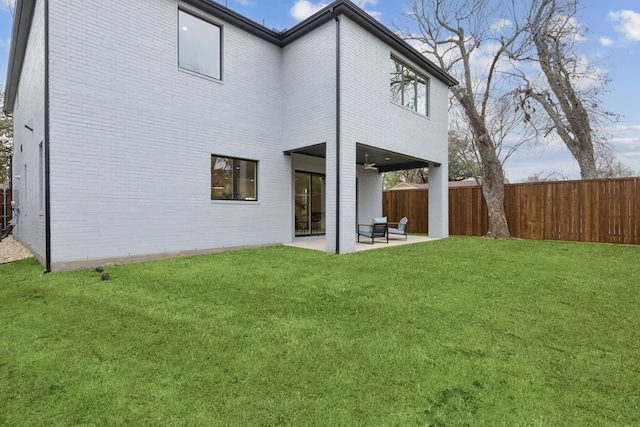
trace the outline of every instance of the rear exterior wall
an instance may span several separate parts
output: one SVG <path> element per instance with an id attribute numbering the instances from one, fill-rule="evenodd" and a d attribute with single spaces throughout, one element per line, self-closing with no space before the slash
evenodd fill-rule
<path id="1" fill-rule="evenodd" d="M 448 132 L 447 114 L 448 98 L 448 86 L 435 77 L 395 51 L 391 47 L 347 17 L 341 17 L 341 44 L 341 171 L 345 179 L 355 174 L 355 145 L 359 143 L 409 155 L 441 164 L 437 169 L 438 174 L 446 173 L 448 158 L 447 136 Z M 382 179 L 373 180 L 360 170 L 359 207 L 355 207 L 356 193 L 355 183 L 346 182 L 341 192 L 343 218 L 341 226 L 344 234 L 340 239 L 344 242 L 351 242 L 352 223 L 369 223 L 373 216 L 382 216 Z M 390 94 L 390 61 L 392 55 L 429 78 L 429 116 L 424 116 L 392 102 Z M 446 213 L 446 198 L 432 205 L 435 210 L 444 207 Z M 353 250 L 354 246 L 350 244 L 345 250 Z M 372 198 L 364 201 L 365 196 Z M 354 218 L 357 210 L 358 218 Z"/>
<path id="2" fill-rule="evenodd" d="M 290 158 L 275 148 L 282 144 L 281 49 L 227 23 L 204 16 L 222 27 L 223 75 L 221 82 L 180 70 L 177 63 L 178 3 L 172 0 L 149 0 L 105 2 L 100 0 L 86 0 L 82 2 L 52 2 L 50 19 L 51 91 L 51 205 L 52 262 L 120 257 L 169 252 L 280 243 L 290 235 Z M 258 201 L 211 201 L 210 159 L 212 154 L 258 161 Z"/>
<path id="3" fill-rule="evenodd" d="M 342 19 L 342 55 L 341 72 L 343 113 L 342 124 L 344 143 L 360 143 L 386 149 L 393 151 L 444 164 L 448 163 L 448 145 L 442 141 L 447 141 L 448 125 L 448 86 L 409 60 L 403 57 L 386 44 L 346 17 Z M 392 55 L 418 71 L 429 79 L 429 96 L 430 114 L 426 117 L 391 101 L 389 80 L 390 60 Z"/>

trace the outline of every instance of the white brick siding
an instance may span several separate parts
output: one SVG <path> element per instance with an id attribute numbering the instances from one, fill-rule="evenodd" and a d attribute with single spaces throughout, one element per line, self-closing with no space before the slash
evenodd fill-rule
<path id="1" fill-rule="evenodd" d="M 99 260 L 221 248 L 287 243 L 294 239 L 294 170 L 326 174 L 326 249 L 336 250 L 337 119 L 336 112 L 336 22 L 331 20 L 281 48 L 238 27 L 173 0 L 94 0 L 74 1 L 50 0 L 49 50 L 51 237 L 51 261 L 53 270 Z M 447 165 L 447 86 L 435 78 L 431 78 L 431 116 L 426 118 L 390 102 L 388 65 L 392 48 L 341 14 L 340 171 L 340 253 L 355 250 L 355 225 L 382 213 L 382 175 L 356 166 L 356 143 L 365 144 L 437 162 Z M 18 230 L 19 240 L 30 243 L 41 259 L 44 253 L 44 217 L 38 214 L 38 143 L 44 139 L 44 49 L 43 1 L 38 1 L 21 82 L 14 115 L 19 122 L 34 121 L 34 133 L 16 126 L 16 142 L 25 148 L 15 155 L 14 174 L 27 163 L 29 184 Z M 222 81 L 211 79 L 178 68 L 177 25 L 179 6 L 222 27 Z M 210 163 L 212 154 L 258 161 L 258 201 L 210 201 Z M 326 145 L 326 159 L 283 153 L 317 144 Z M 445 212 L 444 197 L 434 201 L 435 212 Z M 359 184 L 356 216 L 356 175 Z"/>
<path id="2" fill-rule="evenodd" d="M 297 148 L 325 142 L 331 143 L 335 142 L 336 100 L 335 23 L 329 22 L 306 36 L 293 42 L 282 49 L 282 85 L 284 144 L 283 149 Z"/>
<path id="3" fill-rule="evenodd" d="M 352 171 L 355 166 L 355 144 L 360 143 L 402 153 L 442 164 L 440 170 L 445 170 L 444 191 L 446 197 L 446 171 L 448 159 L 447 85 L 405 58 L 350 19 L 343 17 L 341 22 L 342 122 L 342 134 L 341 138 L 343 177 L 353 176 Z M 392 54 L 430 78 L 429 110 L 431 114 L 427 117 L 393 103 L 390 97 L 389 79 L 390 59 Z M 368 223 L 373 217 L 382 215 L 382 182 L 360 178 L 358 223 Z M 434 219 L 442 212 L 446 214 L 448 208 L 446 198 L 434 197 L 430 202 L 429 209 L 439 214 L 430 217 L 430 236 L 445 237 L 448 233 L 447 214 L 442 221 Z M 345 234 L 341 239 L 348 239 L 355 213 L 355 187 L 345 181 L 341 196 L 345 218 L 341 228 Z M 373 199 L 363 200 L 365 194 Z M 352 245 L 343 249 L 350 250 Z M 361 171 L 358 176 L 364 176 Z"/>
<path id="4" fill-rule="evenodd" d="M 286 221 L 290 196 L 290 161 L 278 147 L 282 145 L 281 107 L 280 49 L 226 23 L 210 18 L 223 27 L 223 82 L 212 81 L 181 70 L 177 66 L 177 2 L 150 0 L 107 2 L 91 0 L 80 2 L 56 2 L 51 12 L 51 90 L 51 129 L 52 207 L 53 262 L 222 247 L 282 243 L 290 233 L 290 223 Z M 211 153 L 259 161 L 259 202 L 210 201 L 210 157 Z"/>
<path id="5" fill-rule="evenodd" d="M 390 47 L 346 17 L 342 20 L 342 63 L 343 115 L 342 126 L 344 133 L 343 141 L 357 142 L 398 152 L 441 163 L 447 163 L 448 159 L 447 145 L 442 142 L 447 140 L 448 126 L 447 122 L 448 86 L 401 56 Z M 391 53 L 430 78 L 430 116 L 426 117 L 393 103 L 390 98 L 389 77 L 390 61 Z"/>
<path id="6" fill-rule="evenodd" d="M 40 143 L 44 141 L 45 127 L 44 108 L 45 104 L 44 35 L 44 0 L 36 3 L 21 77 L 18 88 L 18 93 L 13 111 L 14 123 L 13 189 L 18 195 L 15 199 L 20 211 L 17 217 L 17 226 L 14 232 L 15 237 L 27 247 L 42 262 L 45 256 L 45 224 L 42 198 L 44 189 L 40 182 L 44 172 L 40 168 L 44 166 L 40 159 Z M 32 131 L 27 129 L 26 125 L 32 127 Z"/>

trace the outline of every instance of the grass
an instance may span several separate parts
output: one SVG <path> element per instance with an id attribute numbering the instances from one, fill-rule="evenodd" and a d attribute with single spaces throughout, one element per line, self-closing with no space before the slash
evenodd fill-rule
<path id="1" fill-rule="evenodd" d="M 155 425 L 160 426 L 261 425 L 586 426 L 640 425 L 640 247 L 530 241 L 497 241 L 457 237 L 446 240 L 338 256 L 288 247 L 277 247 L 110 267 L 111 281 L 101 281 L 98 273 L 88 270 L 42 275 L 42 269 L 33 259 L 0 266 L 0 425 Z"/>

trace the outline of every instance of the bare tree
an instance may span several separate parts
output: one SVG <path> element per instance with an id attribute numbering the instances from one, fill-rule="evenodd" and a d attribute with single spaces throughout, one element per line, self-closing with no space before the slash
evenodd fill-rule
<path id="1" fill-rule="evenodd" d="M 12 153 L 13 141 L 13 118 L 5 114 L 1 107 L 0 109 L 0 184 L 6 183 L 8 179 L 10 159 Z M 4 96 L 4 91 L 2 87 L 0 87 L 0 106 L 3 106 Z"/>
<path id="2" fill-rule="evenodd" d="M 489 224 L 487 237 L 511 238 L 504 210 L 504 170 L 499 154 L 501 141 L 495 139 L 497 129 L 504 138 L 503 127 L 491 127 L 491 120 L 496 117 L 495 103 L 514 90 L 501 73 L 501 67 L 509 66 L 509 53 L 517 48 L 513 46 L 522 39 L 526 26 L 521 26 L 520 22 L 529 22 L 527 16 L 523 17 L 518 14 L 527 14 L 529 9 L 515 0 L 500 2 L 485 0 L 409 0 L 412 11 L 409 17 L 419 33 L 406 31 L 404 37 L 418 43 L 423 53 L 459 80 L 460 84 L 451 88 L 452 96 L 463 112 L 482 164 L 482 190 L 488 209 Z"/>
<path id="3" fill-rule="evenodd" d="M 383 178 L 383 188 L 388 189 L 396 185 L 404 182 L 411 183 L 428 183 L 428 168 L 418 168 L 414 169 L 403 170 L 397 171 L 385 172 Z"/>
<path id="4" fill-rule="evenodd" d="M 577 162 L 583 179 L 598 178 L 596 159 L 597 146 L 606 144 L 606 135 L 603 131 L 605 122 L 617 121 L 619 116 L 603 109 L 600 101 L 609 79 L 589 64 L 587 60 L 576 52 L 576 43 L 583 38 L 584 27 L 580 26 L 575 19 L 580 0 L 533 0 L 533 15 L 528 30 L 528 43 L 521 44 L 521 50 L 512 52 L 512 58 L 517 58 L 526 62 L 538 64 L 540 73 L 532 76 L 520 71 L 520 77 L 525 82 L 515 91 L 520 97 L 520 107 L 525 110 L 528 118 L 536 111 L 534 105 L 540 105 L 548 118 L 540 131 L 546 136 L 554 132 L 565 144 Z M 535 104 L 529 103 L 530 99 L 534 100 Z"/>
<path id="5" fill-rule="evenodd" d="M 631 177 L 637 176 L 639 174 L 617 159 L 614 152 L 608 146 L 596 146 L 595 154 L 596 170 L 596 177 L 599 179 L 607 179 Z M 569 179 L 565 174 L 557 171 L 541 171 L 528 175 L 527 182 L 565 181 Z"/>
<path id="6" fill-rule="evenodd" d="M 597 178 L 617 178 L 632 177 L 638 175 L 630 168 L 617 159 L 613 151 L 608 147 L 600 147 L 596 152 L 596 174 Z"/>
<path id="7" fill-rule="evenodd" d="M 560 181 L 564 181 L 568 179 L 565 175 L 559 172 L 554 171 L 550 172 L 541 171 L 533 174 L 529 175 L 526 182 L 545 182 Z"/>
<path id="8" fill-rule="evenodd" d="M 481 173 L 481 168 L 477 154 L 470 139 L 462 132 L 458 129 L 450 129 L 448 133 L 448 161 L 449 181 L 460 181 L 469 178 L 478 178 Z M 418 168 L 406 170 L 388 172 L 384 173 L 383 183 L 385 190 L 403 182 L 414 183 L 429 183 L 429 168 Z"/>
<path id="9" fill-rule="evenodd" d="M 477 151 L 468 133 L 456 121 L 450 122 L 449 135 L 449 169 L 450 181 L 455 181 L 470 178 L 475 178 L 477 185 L 481 184 L 480 179 L 482 172 L 481 160 Z M 462 173 L 456 172 L 456 167 L 462 169 Z M 453 180 L 451 174 L 456 175 Z"/>

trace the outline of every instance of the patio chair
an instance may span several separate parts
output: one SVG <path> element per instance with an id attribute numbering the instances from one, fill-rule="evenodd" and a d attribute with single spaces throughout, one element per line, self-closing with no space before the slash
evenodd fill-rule
<path id="1" fill-rule="evenodd" d="M 403 217 L 398 223 L 388 223 L 391 224 L 396 224 L 396 227 L 389 227 L 388 230 L 388 234 L 404 236 L 405 240 L 407 240 L 407 235 L 408 221 L 407 217 Z"/>
<path id="2" fill-rule="evenodd" d="M 387 217 L 380 218 L 373 218 L 371 224 L 358 224 L 358 242 L 360 242 L 360 235 L 371 239 L 371 244 L 374 244 L 375 238 L 386 238 L 386 242 L 388 243 L 388 236 L 387 229 L 388 231 Z"/>
<path id="3" fill-rule="evenodd" d="M 308 227 L 308 222 L 303 220 L 301 221 L 297 215 L 295 215 L 296 232 L 298 230 L 303 233 L 307 231 Z"/>

